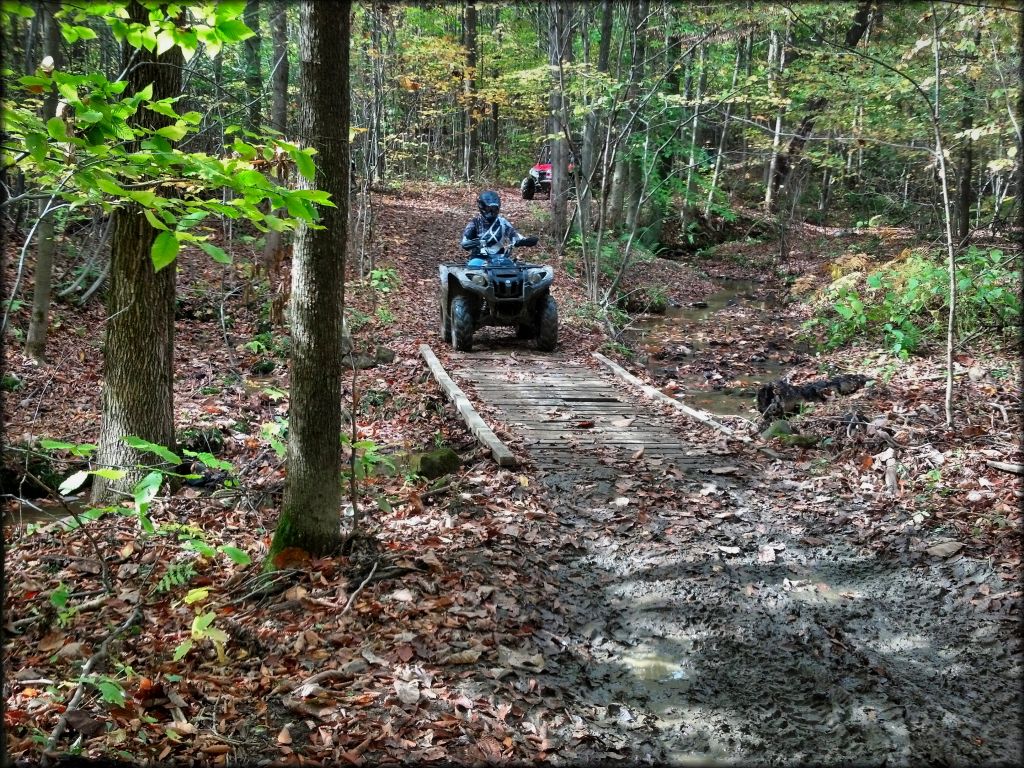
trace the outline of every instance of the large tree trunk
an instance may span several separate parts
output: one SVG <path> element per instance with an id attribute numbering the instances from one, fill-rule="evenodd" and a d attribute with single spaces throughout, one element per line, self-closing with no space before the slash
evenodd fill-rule
<path id="1" fill-rule="evenodd" d="M 38 208 L 40 219 L 36 228 L 37 256 L 34 274 L 33 306 L 25 346 L 26 354 L 38 360 L 44 360 L 49 321 L 49 310 L 52 288 L 52 275 L 55 250 L 55 231 L 54 218 L 49 208 L 51 201 L 42 200 Z M 57 4 L 46 3 L 43 10 L 44 33 L 43 37 L 44 55 L 52 58 L 54 69 L 61 70 L 61 39 L 58 25 L 53 15 Z M 58 97 L 57 88 L 52 88 L 43 102 L 42 117 L 44 121 L 56 116 Z"/>
<path id="2" fill-rule="evenodd" d="M 972 179 L 974 163 L 973 149 L 974 143 L 968 132 L 974 127 L 974 102 L 976 95 L 976 79 L 971 73 L 968 66 L 961 127 L 965 134 L 963 152 L 960 159 L 960 166 L 958 170 L 959 183 L 957 209 L 958 237 L 961 244 L 966 241 L 970 233 L 970 210 L 972 199 Z M 979 48 L 981 40 L 981 30 L 977 29 L 974 36 L 974 51 Z M 968 56 L 969 61 L 974 62 L 977 58 L 976 53 Z"/>
<path id="3" fill-rule="evenodd" d="M 131 435 L 162 445 L 174 448 L 173 393 L 174 353 L 175 263 L 155 272 L 150 250 L 157 234 L 136 204 L 114 210 L 108 300 L 108 317 L 104 347 L 104 383 L 101 426 L 97 464 L 127 469 L 126 477 L 113 482 L 96 477 L 92 494 L 94 504 L 109 502 L 118 492 L 129 492 L 145 472 L 135 467 L 141 462 L 152 463 L 153 455 L 143 455 L 123 443 L 122 438 Z M 141 48 L 135 51 L 136 63 L 128 72 L 128 95 L 153 84 L 153 101 L 180 96 L 183 59 L 180 48 L 175 46 L 160 56 Z M 137 124 L 154 130 L 172 123 L 171 119 L 143 107 L 134 117 Z M 131 21 L 148 24 L 149 13 L 134 1 L 128 7 Z"/>
<path id="4" fill-rule="evenodd" d="M 263 87 L 261 67 L 261 38 L 259 24 L 259 0 L 247 0 L 243 17 L 245 23 L 255 34 L 244 41 L 245 75 L 247 106 L 247 127 L 254 132 L 260 132 L 262 117 L 262 91 Z"/>
<path id="5" fill-rule="evenodd" d="M 335 550 L 340 540 L 342 391 L 342 338 L 344 295 L 344 270 L 347 251 L 350 150 L 348 140 L 350 116 L 349 85 L 350 3 L 334 4 L 306 0 L 300 5 L 299 52 L 301 65 L 300 92 L 304 95 L 299 114 L 299 140 L 316 149 L 317 175 L 313 184 L 300 177 L 300 185 L 329 191 L 335 207 L 319 207 L 321 230 L 300 225 L 297 233 L 292 270 L 291 317 L 293 342 L 291 351 L 288 470 L 283 506 L 266 564 L 271 570 L 279 565 L 275 556 L 292 547 L 319 557 Z"/>
<path id="6" fill-rule="evenodd" d="M 827 96 L 821 95 L 810 100 L 807 105 L 805 114 L 798 127 L 789 142 L 786 152 L 777 157 L 769 183 L 768 201 L 773 209 L 777 206 L 779 193 L 799 159 L 804 146 L 811 135 L 815 123 L 819 115 L 825 110 L 829 101 Z M 871 15 L 872 5 L 878 0 L 862 0 L 857 9 L 854 19 L 845 36 L 845 47 L 854 49 L 867 30 Z M 787 66 L 797 57 L 792 53 L 784 62 Z"/>

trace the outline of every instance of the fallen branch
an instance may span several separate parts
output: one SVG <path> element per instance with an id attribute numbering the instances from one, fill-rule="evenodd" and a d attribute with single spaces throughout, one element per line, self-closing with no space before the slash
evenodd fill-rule
<path id="1" fill-rule="evenodd" d="M 473 435 L 490 450 L 494 459 L 499 466 L 515 466 L 516 460 L 509 448 L 501 441 L 479 415 L 466 395 L 445 371 L 439 360 L 427 344 L 421 344 L 419 349 L 432 374 L 460 413 Z"/>
<path id="2" fill-rule="evenodd" d="M 610 368 L 615 376 L 640 389 L 652 398 L 668 404 L 697 420 L 727 435 L 735 437 L 734 430 L 717 421 L 708 413 L 692 408 L 681 403 L 642 381 L 628 372 L 623 368 L 598 352 L 592 352 L 593 356 Z M 737 439 L 746 440 L 745 436 Z"/>
<path id="3" fill-rule="evenodd" d="M 1024 465 L 1016 463 L 1011 463 L 993 460 L 986 460 L 985 463 L 988 467 L 998 470 L 1019 475 L 1024 475 Z"/>
<path id="4" fill-rule="evenodd" d="M 351 608 L 357 596 L 369 582 L 376 571 L 379 561 L 374 561 L 373 566 L 367 576 L 355 591 L 353 592 L 344 608 L 339 615 L 339 617 L 345 615 Z"/>
<path id="5" fill-rule="evenodd" d="M 41 765 L 45 768 L 49 765 L 52 758 L 61 757 L 53 753 L 53 750 L 67 728 L 69 715 L 76 710 L 84 695 L 88 677 L 99 664 L 104 659 L 109 655 L 110 647 L 113 641 L 142 619 L 143 614 L 141 606 L 136 606 L 133 612 L 123 623 L 113 630 L 102 643 L 100 647 L 86 662 L 81 671 L 79 683 L 70 701 L 47 740 L 41 760 Z"/>

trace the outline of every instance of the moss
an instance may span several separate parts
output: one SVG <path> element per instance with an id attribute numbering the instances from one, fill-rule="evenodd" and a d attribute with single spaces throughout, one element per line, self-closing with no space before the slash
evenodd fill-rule
<path id="1" fill-rule="evenodd" d="M 411 468 L 418 474 L 428 479 L 433 480 L 457 471 L 461 466 L 461 459 L 457 453 L 449 447 L 443 447 L 428 452 L 416 453 L 411 456 L 410 463 Z"/>

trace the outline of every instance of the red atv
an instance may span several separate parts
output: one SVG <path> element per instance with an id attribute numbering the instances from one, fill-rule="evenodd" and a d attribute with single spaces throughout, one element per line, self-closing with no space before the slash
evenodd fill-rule
<path id="1" fill-rule="evenodd" d="M 550 198 L 552 171 L 552 165 L 546 155 L 542 161 L 535 164 L 531 169 L 528 176 L 523 179 L 520 186 L 522 198 L 526 200 L 532 200 L 537 191 L 545 192 Z M 571 158 L 567 169 L 572 173 L 574 166 Z M 545 151 L 544 155 L 549 154 Z"/>

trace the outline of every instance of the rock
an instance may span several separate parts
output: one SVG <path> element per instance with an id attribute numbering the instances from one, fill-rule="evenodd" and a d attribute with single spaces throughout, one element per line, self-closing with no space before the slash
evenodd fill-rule
<path id="1" fill-rule="evenodd" d="M 396 354 L 394 351 L 380 345 L 376 347 L 374 355 L 375 359 L 378 364 L 389 364 L 395 361 Z"/>
<path id="2" fill-rule="evenodd" d="M 782 419 L 774 420 L 768 428 L 761 433 L 761 439 L 768 440 L 785 435 L 793 435 L 793 429 L 788 420 Z"/>
<path id="3" fill-rule="evenodd" d="M 377 359 L 364 354 L 345 355 L 342 361 L 345 368 L 350 369 L 354 367 L 361 370 L 375 367 L 378 363 Z"/>
<path id="4" fill-rule="evenodd" d="M 443 447 L 432 451 L 412 454 L 409 464 L 414 472 L 428 479 L 433 480 L 456 471 L 461 467 L 461 459 L 455 451 L 448 447 Z"/>

